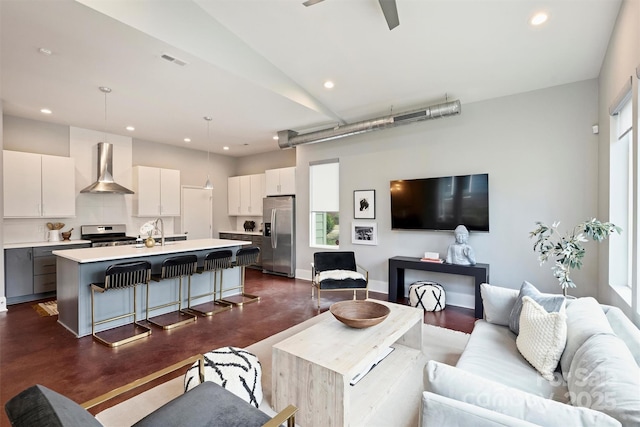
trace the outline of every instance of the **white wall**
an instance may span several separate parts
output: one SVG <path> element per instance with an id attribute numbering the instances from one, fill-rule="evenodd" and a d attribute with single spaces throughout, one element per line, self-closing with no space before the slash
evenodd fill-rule
<path id="1" fill-rule="evenodd" d="M 357 261 L 368 269 L 373 288 L 387 293 L 388 258 L 399 255 L 420 257 L 426 250 L 444 254 L 453 239 L 453 233 L 417 231 L 391 231 L 389 180 L 481 173 L 490 173 L 490 233 L 472 233 L 468 242 L 474 247 L 478 262 L 490 264 L 491 283 L 517 289 L 524 280 L 529 280 L 544 291 L 559 292 L 560 288 L 548 264 L 540 267 L 528 236 L 537 221 L 553 222 L 559 220 L 567 227 L 597 215 L 598 139 L 592 132 L 592 126 L 597 120 L 598 93 L 596 79 L 572 84 L 471 104 L 463 104 L 461 116 L 413 124 L 387 130 L 358 135 L 333 141 L 297 147 L 297 276 L 308 279 L 314 249 L 309 247 L 308 212 L 308 166 L 310 162 L 332 158 L 340 158 L 340 249 L 355 250 Z M 353 220 L 353 190 L 376 189 L 376 218 L 379 244 L 375 246 L 351 245 L 350 225 Z M 597 251 L 594 243 L 589 243 L 583 269 L 572 275 L 579 288 L 571 291 L 573 295 L 595 295 L 597 291 Z M 428 277 L 443 282 L 453 290 L 453 302 L 468 306 L 473 304 L 471 280 L 454 276 L 432 276 L 427 273 L 407 274 L 407 281 Z"/>
<path id="2" fill-rule="evenodd" d="M 293 149 L 281 150 L 242 157 L 238 159 L 236 175 L 246 175 L 264 173 L 265 170 L 296 166 L 296 148 L 291 148 Z"/>
<path id="3" fill-rule="evenodd" d="M 608 109 L 627 81 L 633 75 L 633 110 L 638 112 L 638 80 L 636 74 L 636 67 L 640 65 L 640 2 L 633 0 L 623 0 L 614 30 L 612 34 L 599 77 L 599 167 L 600 171 L 599 184 L 599 202 L 598 206 L 599 214 L 602 219 L 607 219 L 609 215 L 610 191 L 610 181 L 609 177 L 610 169 L 617 165 L 611 165 L 610 146 L 610 118 Z M 632 306 L 608 285 L 609 271 L 609 265 L 608 242 L 600 246 L 599 267 L 599 281 L 598 296 L 602 302 L 618 306 L 623 309 L 626 313 L 636 324 L 640 324 L 640 316 L 638 312 L 640 308 L 640 297 L 637 288 L 631 297 Z M 633 146 L 638 148 L 638 125 L 637 114 L 634 119 Z"/>
<path id="4" fill-rule="evenodd" d="M 4 255 L 0 259 L 0 312 L 6 311 L 6 299 L 4 281 L 4 273 L 5 269 L 4 264 Z M 3 154 L 2 152 L 4 144 L 3 131 L 4 124 L 3 117 L 3 103 L 0 96 L 0 165 L 3 161 Z M 4 221 L 3 216 L 0 216 L 0 242 L 2 242 L 4 238 Z M 4 203 L 4 197 L 0 197 L 0 212 L 4 212 L 3 201 Z M 0 189 L 3 188 L 3 177 L 0 173 Z"/>
<path id="5" fill-rule="evenodd" d="M 70 128 L 69 126 L 12 116 L 5 116 L 5 125 L 4 132 L 5 144 L 4 149 L 9 150 L 68 157 L 70 148 L 69 146 Z"/>

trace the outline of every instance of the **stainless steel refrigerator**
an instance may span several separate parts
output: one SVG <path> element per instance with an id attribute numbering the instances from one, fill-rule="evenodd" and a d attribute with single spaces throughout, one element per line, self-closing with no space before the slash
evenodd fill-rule
<path id="1" fill-rule="evenodd" d="M 295 196 L 279 196 L 277 197 L 267 197 L 263 199 L 263 235 L 261 251 L 263 272 L 268 273 L 282 274 L 293 278 L 295 274 Z"/>

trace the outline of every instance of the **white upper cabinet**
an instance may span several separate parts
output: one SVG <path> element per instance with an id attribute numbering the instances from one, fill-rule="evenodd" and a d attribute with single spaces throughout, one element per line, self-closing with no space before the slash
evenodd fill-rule
<path id="1" fill-rule="evenodd" d="M 228 215 L 240 215 L 240 200 L 241 196 L 240 179 L 240 175 L 235 177 L 228 177 Z"/>
<path id="2" fill-rule="evenodd" d="M 265 171 L 266 181 L 266 196 L 295 195 L 295 167 L 289 167 L 287 168 L 273 169 Z"/>
<path id="3" fill-rule="evenodd" d="M 160 169 L 160 185 L 161 215 L 166 216 L 181 216 L 181 189 L 180 191 L 181 177 L 180 170 L 164 169 Z"/>
<path id="4" fill-rule="evenodd" d="M 250 176 L 250 190 L 251 190 L 248 207 L 248 214 L 254 216 L 262 216 L 263 212 L 263 199 L 265 196 L 265 174 L 255 174 Z"/>
<path id="5" fill-rule="evenodd" d="M 180 216 L 180 171 L 176 170 L 142 166 L 134 166 L 133 171 L 134 191 L 135 193 L 133 199 L 134 215 L 139 217 Z"/>
<path id="6" fill-rule="evenodd" d="M 10 151 L 4 150 L 3 155 L 4 202 L 4 217 L 23 218 L 38 218 L 42 217 L 51 218 L 72 217 L 76 214 L 75 201 L 75 162 L 73 158 Z"/>
<path id="7" fill-rule="evenodd" d="M 262 216 L 262 200 L 264 196 L 264 188 L 265 178 L 264 174 L 249 175 L 232 177 L 228 177 L 228 214 L 235 216 L 243 215 L 244 216 Z"/>

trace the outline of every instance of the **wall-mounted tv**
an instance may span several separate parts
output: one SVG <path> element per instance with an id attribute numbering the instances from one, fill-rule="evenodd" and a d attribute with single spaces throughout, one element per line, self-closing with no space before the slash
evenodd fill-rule
<path id="1" fill-rule="evenodd" d="M 394 180 L 390 182 L 391 206 L 391 229 L 432 230 L 453 230 L 462 223 L 470 231 L 489 231 L 489 190 L 488 174 L 468 175 L 405 180 Z"/>

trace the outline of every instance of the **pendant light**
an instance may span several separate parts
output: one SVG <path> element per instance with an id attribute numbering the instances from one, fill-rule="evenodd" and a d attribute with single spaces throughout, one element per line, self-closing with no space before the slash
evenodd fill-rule
<path id="1" fill-rule="evenodd" d="M 107 95 L 112 92 L 112 89 L 108 87 L 104 87 L 103 86 L 99 87 L 99 89 L 103 94 L 104 92 L 104 123 L 103 127 L 104 137 L 104 141 L 106 144 L 107 140 Z"/>
<path id="2" fill-rule="evenodd" d="M 206 117 L 203 117 L 206 122 L 207 120 L 207 145 L 208 143 L 207 152 L 207 170 L 209 170 L 210 164 L 209 160 L 210 152 L 210 122 L 212 121 L 212 117 L 208 116 L 204 116 Z M 213 186 L 210 180 L 209 173 L 207 173 L 207 179 L 205 183 L 203 188 L 207 190 L 212 190 Z"/>

